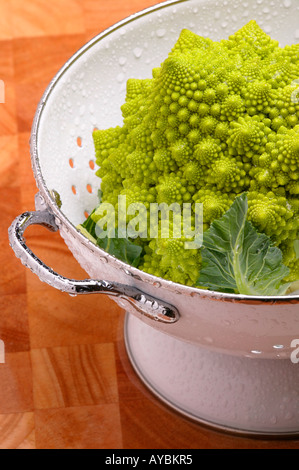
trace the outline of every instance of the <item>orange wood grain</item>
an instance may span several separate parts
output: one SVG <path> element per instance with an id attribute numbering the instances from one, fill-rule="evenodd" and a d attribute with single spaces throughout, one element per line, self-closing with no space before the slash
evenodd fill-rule
<path id="1" fill-rule="evenodd" d="M 1 169 L 0 178 L 0 187 L 4 188 L 7 187 L 13 187 L 17 189 L 20 183 L 19 178 L 19 171 L 18 148 L 18 136 L 15 134 L 10 134 L 6 135 L 0 135 L 0 165 Z"/>
<path id="2" fill-rule="evenodd" d="M 79 2 L 75 0 L 51 1 L 39 0 L 32 0 L 25 2 L 21 0 L 11 0 L 12 19 L 11 24 L 12 33 L 14 37 L 22 38 L 43 37 L 46 35 L 69 35 L 85 33 L 84 2 Z"/>
<path id="3" fill-rule="evenodd" d="M 71 297 L 43 283 L 17 260 L 8 243 L 7 229 L 14 218 L 25 210 L 34 210 L 34 197 L 37 191 L 31 167 L 29 145 L 30 131 L 36 107 L 46 86 L 65 61 L 88 40 L 107 27 L 129 15 L 159 2 L 154 0 L 33 0 L 0 0 L 0 78 L 5 84 L 5 103 L 0 103 L 0 277 L 0 339 L 5 344 L 5 362 L 0 364 L 0 449 L 76 449 L 80 448 L 113 449 L 147 449 L 276 448 L 299 448 L 299 440 L 250 439 L 214 431 L 187 420 L 171 410 L 151 394 L 134 373 L 125 351 L 123 334 L 124 312 L 107 296 L 83 296 Z M 81 279 L 87 276 L 69 251 L 58 233 L 51 233 L 39 227 L 32 227 L 25 232 L 28 246 L 46 263 L 65 276 Z"/>
<path id="4" fill-rule="evenodd" d="M 73 407 L 111 403 L 118 403 L 118 394 L 113 343 L 103 343 L 101 344 L 82 344 L 74 346 L 37 349 L 32 349 L 31 353 L 31 357 L 33 376 L 33 387 L 34 401 L 36 409 L 60 408 Z"/>
<path id="5" fill-rule="evenodd" d="M 32 375 L 30 356 L 29 351 L 21 351 L 19 352 L 6 352 L 5 357 L 5 363 L 1 365 L 1 376 L 0 399 L 0 415 L 10 413 L 22 413 L 34 410 L 33 396 Z"/>
<path id="6" fill-rule="evenodd" d="M 113 404 L 74 407 L 54 409 L 38 410 L 35 413 L 36 429 L 36 447 L 40 449 L 122 449 L 122 435 L 119 408 L 118 404 Z"/>
<path id="7" fill-rule="evenodd" d="M 35 438 L 35 418 L 33 412 L 28 412 L 24 413 L 9 413 L 0 415 L 0 434 L 1 436 L 0 449 L 36 449 Z"/>

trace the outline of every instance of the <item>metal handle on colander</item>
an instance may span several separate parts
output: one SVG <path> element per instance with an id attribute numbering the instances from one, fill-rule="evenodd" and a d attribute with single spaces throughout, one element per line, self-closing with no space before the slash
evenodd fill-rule
<path id="1" fill-rule="evenodd" d="M 15 254 L 21 261 L 28 268 L 39 277 L 41 281 L 45 282 L 63 292 L 67 292 L 71 295 L 83 294 L 100 293 L 118 297 L 118 298 L 126 301 L 140 313 L 155 320 L 166 323 L 175 323 L 179 318 L 179 311 L 173 306 L 141 291 L 135 287 L 108 281 L 91 279 L 79 280 L 69 279 L 58 274 L 40 260 L 30 249 L 26 244 L 24 237 L 24 232 L 28 226 L 36 224 L 41 225 L 47 228 L 51 231 L 57 231 L 58 228 L 55 222 L 55 218 L 53 214 L 47 210 L 41 210 L 39 211 L 25 212 L 17 217 L 10 226 L 8 231 L 10 244 Z"/>

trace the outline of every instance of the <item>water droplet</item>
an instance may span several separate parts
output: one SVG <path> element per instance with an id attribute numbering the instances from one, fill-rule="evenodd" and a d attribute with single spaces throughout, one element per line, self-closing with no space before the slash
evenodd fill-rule
<path id="1" fill-rule="evenodd" d="M 157 37 L 161 38 L 165 36 L 166 32 L 167 31 L 163 28 L 160 28 L 156 30 L 156 33 Z"/>
<path id="2" fill-rule="evenodd" d="M 136 58 L 140 58 L 142 54 L 142 49 L 139 47 L 135 47 L 137 48 L 134 48 L 133 52 Z"/>
<path id="3" fill-rule="evenodd" d="M 120 83 L 122 83 L 124 79 L 124 74 L 123 73 L 119 73 L 117 76 L 117 81 Z"/>
<path id="4" fill-rule="evenodd" d="M 131 276 L 131 273 L 128 269 L 124 268 L 122 269 L 125 274 L 129 276 Z"/>
<path id="5" fill-rule="evenodd" d="M 279 344 L 277 345 L 273 345 L 273 348 L 276 349 L 283 349 L 284 347 L 284 345 Z"/>
<path id="6" fill-rule="evenodd" d="M 284 0 L 283 4 L 285 8 L 288 8 L 292 6 L 292 1 L 290 0 Z"/>
<path id="7" fill-rule="evenodd" d="M 270 419 L 270 421 L 272 424 L 276 424 L 277 422 L 277 418 L 274 414 Z"/>
<path id="8" fill-rule="evenodd" d="M 161 283 L 157 281 L 156 281 L 152 284 L 156 287 L 161 287 Z"/>
<path id="9" fill-rule="evenodd" d="M 119 59 L 119 63 L 121 66 L 125 65 L 126 61 L 127 63 L 127 58 L 123 56 L 122 55 Z"/>
<path id="10" fill-rule="evenodd" d="M 212 344 L 213 343 L 213 339 L 210 337 L 204 337 L 203 340 L 208 344 Z"/>
<path id="11" fill-rule="evenodd" d="M 142 281 L 142 280 L 141 276 L 140 276 L 136 274 L 130 273 L 131 276 L 135 279 Z"/>
<path id="12" fill-rule="evenodd" d="M 261 354 L 262 351 L 258 350 L 251 350 L 251 353 L 254 354 Z"/>

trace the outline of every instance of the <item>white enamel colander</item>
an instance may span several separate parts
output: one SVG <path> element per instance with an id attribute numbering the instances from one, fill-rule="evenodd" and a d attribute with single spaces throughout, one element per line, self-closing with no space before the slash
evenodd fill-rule
<path id="1" fill-rule="evenodd" d="M 99 34 L 69 59 L 48 86 L 38 106 L 32 128 L 30 144 L 33 170 L 38 189 L 35 212 L 27 212 L 18 216 L 9 229 L 10 243 L 17 257 L 43 281 L 70 294 L 106 293 L 126 310 L 125 338 L 128 354 L 138 375 L 156 395 L 181 413 L 200 422 L 243 433 L 284 435 L 299 434 L 299 367 L 295 350 L 299 343 L 299 293 L 278 297 L 255 297 L 212 292 L 184 286 L 149 275 L 114 258 L 88 240 L 76 227 L 96 205 L 100 179 L 95 176 L 92 132 L 94 128 L 106 128 L 122 124 L 120 106 L 124 102 L 127 78 L 150 78 L 152 69 L 161 65 L 184 27 L 218 41 L 226 37 L 254 18 L 262 28 L 283 45 L 298 42 L 299 6 L 296 0 L 248 0 L 180 0 L 165 2 L 130 17 Z M 90 278 L 83 280 L 71 280 L 59 275 L 34 255 L 26 245 L 23 233 L 30 224 L 43 225 L 54 231 L 58 230 L 69 248 Z"/>

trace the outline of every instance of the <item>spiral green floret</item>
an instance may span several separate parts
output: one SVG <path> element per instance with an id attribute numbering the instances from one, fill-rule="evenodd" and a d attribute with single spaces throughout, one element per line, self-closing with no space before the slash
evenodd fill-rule
<path id="1" fill-rule="evenodd" d="M 236 94 L 233 94 L 228 96 L 222 104 L 221 109 L 221 120 L 233 121 L 244 115 L 245 111 L 245 108 L 244 101 L 240 95 Z"/>
<path id="2" fill-rule="evenodd" d="M 227 142 L 231 155 L 245 155 L 246 157 L 250 157 L 257 153 L 263 153 L 268 140 L 267 136 L 271 133 L 271 129 L 264 124 L 259 118 L 251 118 L 251 116 L 239 117 L 238 120 L 231 122 L 228 134 L 229 136 Z"/>
<path id="3" fill-rule="evenodd" d="M 287 282 L 294 282 L 299 280 L 299 255 L 295 248 L 295 244 L 297 243 L 299 248 L 299 239 L 294 242 L 294 240 L 289 240 L 282 243 L 280 247 L 283 255 L 283 261 L 286 266 L 290 269 L 290 273 L 285 280 Z"/>
<path id="4" fill-rule="evenodd" d="M 151 169 L 153 161 L 153 157 L 147 155 L 147 153 L 136 149 L 131 153 L 127 156 L 126 161 L 131 174 L 131 175 L 135 177 L 137 181 L 144 181 L 148 178 L 152 178 L 152 174 Z"/>
<path id="5" fill-rule="evenodd" d="M 210 137 L 204 137 L 201 142 L 194 147 L 194 152 L 193 156 L 196 158 L 201 165 L 206 165 L 206 166 L 210 164 L 218 158 L 221 151 L 221 146 L 220 148 L 219 141 Z"/>
<path id="6" fill-rule="evenodd" d="M 173 159 L 177 164 L 179 167 L 184 165 L 185 163 L 191 159 L 192 155 L 192 150 L 191 150 L 189 142 L 185 139 L 180 139 L 178 140 L 177 140 L 171 144 L 170 149 Z"/>
<path id="7" fill-rule="evenodd" d="M 204 229 L 228 210 L 237 196 L 244 192 L 248 194 L 248 218 L 257 229 L 270 237 L 275 245 L 282 248 L 285 263 L 290 269 L 288 280 L 299 279 L 298 261 L 293 242 L 299 239 L 299 58 L 299 44 L 281 47 L 254 22 L 250 21 L 226 40 L 214 41 L 184 29 L 166 59 L 152 70 L 152 78 L 127 80 L 125 100 L 121 107 L 123 125 L 93 132 L 97 170 L 97 174 L 101 180 L 102 200 L 112 203 L 118 213 L 118 195 L 126 195 L 128 205 L 141 203 L 148 209 L 151 203 L 178 204 L 182 209 L 185 204 L 203 203 Z M 143 251 L 140 261 L 139 268 L 151 274 L 188 285 L 195 283 L 200 267 L 200 249 L 193 251 L 184 249 L 185 238 L 165 237 L 142 240 Z"/>
<path id="8" fill-rule="evenodd" d="M 244 164 L 241 159 L 227 156 L 222 156 L 213 163 L 210 168 L 207 180 L 209 184 L 215 185 L 218 190 L 222 190 L 227 193 L 228 192 L 241 192 L 246 186 L 249 182 L 246 176 L 246 172 L 244 168 Z"/>
<path id="9" fill-rule="evenodd" d="M 253 80 L 248 83 L 246 88 L 243 92 L 243 96 L 246 108 L 248 110 L 248 114 L 253 115 L 257 115 L 260 113 L 267 115 L 270 111 L 273 100 L 273 94 L 271 85 L 265 80 Z"/>
<path id="10" fill-rule="evenodd" d="M 159 223 L 159 235 L 150 241 L 143 260 L 142 269 L 150 274 L 171 279 L 175 282 L 191 286 L 196 282 L 201 261 L 200 252 L 198 249 L 186 249 L 184 245 L 192 240 L 184 235 L 180 237 L 175 236 L 174 228 L 172 222 L 168 224 Z"/>
<path id="11" fill-rule="evenodd" d="M 270 167 L 275 174 L 282 173 L 288 175 L 288 179 L 286 189 L 292 194 L 298 194 L 296 191 L 296 186 L 299 179 L 299 125 L 289 130 L 283 127 L 280 128 L 275 140 L 275 145 L 268 145 L 268 151 L 271 156 L 272 161 Z"/>
<path id="12" fill-rule="evenodd" d="M 132 100 L 138 97 L 143 97 L 148 96 L 149 91 L 152 85 L 152 83 L 151 79 L 129 79 L 127 80 L 126 89 L 126 99 L 127 101 Z"/>
<path id="13" fill-rule="evenodd" d="M 169 205 L 173 203 L 183 204 L 185 202 L 189 202 L 192 197 L 188 189 L 187 183 L 185 179 L 174 173 L 169 174 L 171 175 L 166 175 L 160 178 L 158 183 L 156 187 L 158 196 L 157 197 L 158 203 L 165 203 Z"/>
<path id="14" fill-rule="evenodd" d="M 283 49 L 279 49 L 271 56 L 271 60 L 268 61 L 268 66 L 267 64 L 261 69 L 261 74 L 266 81 L 272 86 L 272 89 L 279 90 L 283 90 L 283 88 L 289 84 L 294 80 L 298 78 L 298 44 L 291 47 L 287 46 Z M 290 55 L 287 51 L 289 47 Z"/>
<path id="15" fill-rule="evenodd" d="M 277 196 L 272 192 L 268 192 L 267 194 L 263 194 L 253 191 L 248 191 L 248 218 L 256 228 L 270 236 L 275 243 L 279 245 L 283 241 L 287 239 L 292 239 L 296 235 L 299 228 L 298 221 L 293 219 L 294 213 L 290 208 L 287 199 L 282 196 Z"/>
<path id="16" fill-rule="evenodd" d="M 198 49 L 204 50 L 210 47 L 214 42 L 210 39 L 201 37 L 191 31 L 187 29 L 182 29 L 180 36 L 173 48 L 170 54 L 183 53 L 188 52 L 192 50 L 198 51 Z"/>
<path id="17" fill-rule="evenodd" d="M 104 130 L 95 129 L 93 132 L 93 139 L 95 148 L 95 152 L 96 162 L 98 166 L 101 166 L 103 160 L 107 158 L 113 151 L 113 150 L 117 149 L 120 144 L 124 139 L 127 133 L 125 129 L 124 129 L 119 126 L 115 128 L 111 128 Z"/>
<path id="18" fill-rule="evenodd" d="M 204 179 L 205 171 L 205 170 L 202 165 L 201 165 L 196 161 L 191 161 L 188 163 L 183 167 L 184 171 L 184 176 L 187 181 L 191 184 L 197 184 L 202 180 Z"/>
<path id="19" fill-rule="evenodd" d="M 235 194 L 231 193 L 228 194 L 218 190 L 216 187 L 208 186 L 203 189 L 200 189 L 193 197 L 194 202 L 203 204 L 203 218 L 204 228 L 207 228 L 214 219 L 220 218 L 229 208 L 234 200 Z"/>
<path id="20" fill-rule="evenodd" d="M 153 160 L 158 170 L 162 171 L 164 173 L 168 173 L 173 172 L 177 170 L 177 166 L 176 162 L 173 158 L 171 150 L 166 148 L 160 148 L 155 151 L 154 155 Z"/>
<path id="21" fill-rule="evenodd" d="M 281 89 L 275 90 L 272 95 L 273 99 L 271 105 L 270 116 L 273 116 L 277 121 L 280 120 L 281 124 L 288 128 L 292 128 L 296 126 L 299 122 L 299 83 L 292 83 L 293 84 L 288 85 Z"/>
<path id="22" fill-rule="evenodd" d="M 236 48 L 241 54 L 245 56 L 245 59 L 249 59 L 253 56 L 257 55 L 263 59 L 268 57 L 275 52 L 279 45 L 278 41 L 273 40 L 260 28 L 259 28 L 254 20 L 251 20 L 244 26 L 235 33 L 229 37 L 228 43 L 231 48 Z"/>

